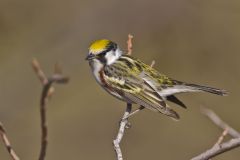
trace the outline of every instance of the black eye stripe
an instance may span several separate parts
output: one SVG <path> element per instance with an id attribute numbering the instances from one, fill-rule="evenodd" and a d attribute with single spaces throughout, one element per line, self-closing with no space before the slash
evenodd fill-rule
<path id="1" fill-rule="evenodd" d="M 115 50 L 117 49 L 110 47 L 109 46 L 106 50 L 100 53 L 99 52 L 99 57 L 102 57 L 106 55 L 106 53 L 112 50 L 116 51 Z"/>
<path id="2" fill-rule="evenodd" d="M 108 51 L 106 50 L 102 52 L 97 56 L 101 57 L 104 57 Z"/>

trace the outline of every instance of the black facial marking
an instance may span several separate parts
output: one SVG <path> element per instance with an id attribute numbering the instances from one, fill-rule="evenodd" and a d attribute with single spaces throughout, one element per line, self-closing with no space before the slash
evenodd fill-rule
<path id="1" fill-rule="evenodd" d="M 117 47 L 117 44 L 114 42 L 110 42 L 107 46 L 107 50 L 110 51 L 111 50 L 116 51 Z"/>
<path id="2" fill-rule="evenodd" d="M 107 62 L 106 58 L 104 57 L 106 56 L 102 56 L 98 58 L 102 64 L 106 64 Z"/>
<path id="3" fill-rule="evenodd" d="M 98 57 L 102 58 L 103 56 L 104 58 L 107 52 L 107 50 L 104 51 L 98 54 Z"/>
<path id="4" fill-rule="evenodd" d="M 98 55 L 98 59 L 102 62 L 100 63 L 106 64 L 107 62 L 106 58 L 105 57 L 106 53 L 112 50 L 115 51 L 116 51 L 117 47 L 117 44 L 113 42 L 109 42 L 109 43 L 106 48 L 106 50 L 105 50 L 99 54 Z"/>

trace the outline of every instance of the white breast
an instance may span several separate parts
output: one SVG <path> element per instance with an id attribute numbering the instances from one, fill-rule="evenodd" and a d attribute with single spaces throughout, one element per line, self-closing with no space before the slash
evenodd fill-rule
<path id="1" fill-rule="evenodd" d="M 97 60 L 95 59 L 89 62 L 89 63 L 91 67 L 93 75 L 94 75 L 94 77 L 99 84 L 102 84 L 99 73 L 103 68 L 103 64 L 102 64 Z"/>

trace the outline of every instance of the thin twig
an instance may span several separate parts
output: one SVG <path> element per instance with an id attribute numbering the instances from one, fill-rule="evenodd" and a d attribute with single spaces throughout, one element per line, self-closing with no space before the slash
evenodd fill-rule
<path id="1" fill-rule="evenodd" d="M 44 160 L 46 155 L 48 140 L 48 131 L 46 113 L 46 106 L 49 99 L 53 93 L 54 92 L 54 88 L 52 86 L 53 83 L 61 83 L 63 84 L 68 82 L 69 78 L 64 76 L 60 74 L 59 67 L 58 69 L 56 65 L 55 68 L 55 73 L 49 78 L 46 77 L 40 66 L 40 65 L 36 59 L 33 59 L 32 64 L 32 66 L 35 72 L 43 85 L 43 87 L 40 102 L 40 110 L 41 128 L 41 133 L 42 131 L 41 140 L 41 147 L 39 156 L 39 160 Z"/>
<path id="2" fill-rule="evenodd" d="M 113 140 L 113 143 L 115 151 L 117 156 L 117 160 L 123 160 L 123 157 L 122 152 L 120 147 L 120 143 L 123 137 L 126 127 L 128 123 L 128 119 L 125 118 L 130 114 L 130 113 L 132 109 L 132 104 L 128 103 L 127 106 L 126 110 L 122 118 L 123 120 L 120 121 L 120 125 L 118 133 L 115 140 Z"/>
<path id="3" fill-rule="evenodd" d="M 7 134 L 6 136 L 6 132 L 5 130 L 2 123 L 0 121 L 0 137 L 2 140 L 6 148 L 9 153 L 10 157 L 11 155 L 12 160 L 20 160 L 20 159 L 15 152 L 12 147 L 9 140 L 8 139 Z"/>
<path id="4" fill-rule="evenodd" d="M 36 59 L 33 59 L 32 62 L 32 66 L 38 77 L 40 81 L 43 85 L 47 83 L 48 81 L 48 80 L 41 68 L 40 65 Z"/>
<path id="5" fill-rule="evenodd" d="M 217 141 L 214 145 L 214 146 L 219 145 L 223 142 L 224 138 L 226 137 L 228 133 L 228 129 L 226 128 L 222 133 L 220 137 L 219 137 Z"/>
<path id="6" fill-rule="evenodd" d="M 133 47 L 132 43 L 133 35 L 129 34 L 128 35 L 127 46 L 127 50 L 128 50 L 127 54 L 130 55 L 132 54 L 132 45 Z"/>
<path id="7" fill-rule="evenodd" d="M 219 118 L 220 117 L 216 115 L 212 110 L 202 107 L 201 108 L 201 112 L 205 115 L 214 123 L 219 127 L 224 130 L 226 129 L 228 130 L 228 134 L 235 138 L 239 138 L 240 137 L 240 133 L 231 127 L 226 123 Z"/>
<path id="8" fill-rule="evenodd" d="M 154 61 L 156 60 L 153 60 L 150 66 L 152 68 L 153 68 L 156 62 Z"/>
<path id="9" fill-rule="evenodd" d="M 240 133 L 231 127 L 226 123 L 219 118 L 212 110 L 205 108 L 201 108 L 202 113 L 205 115 L 219 127 L 223 129 L 224 131 L 220 137 L 219 138 L 217 142 L 213 147 L 199 155 L 191 159 L 192 160 L 209 160 L 209 159 L 217 156 L 218 155 L 233 149 L 239 147 L 240 147 Z M 234 138 L 224 143 L 222 143 L 222 142 L 224 138 L 228 133 L 230 135 Z"/>

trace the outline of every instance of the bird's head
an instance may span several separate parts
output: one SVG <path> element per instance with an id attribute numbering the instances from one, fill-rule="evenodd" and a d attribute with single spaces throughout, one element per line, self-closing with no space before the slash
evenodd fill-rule
<path id="1" fill-rule="evenodd" d="M 99 62 L 103 64 L 104 65 L 109 65 L 115 62 L 122 54 L 122 53 L 117 44 L 109 40 L 105 39 L 103 39 L 95 41 L 90 45 L 88 54 L 86 58 L 86 60 L 90 61 L 94 61 L 94 60 Z"/>

